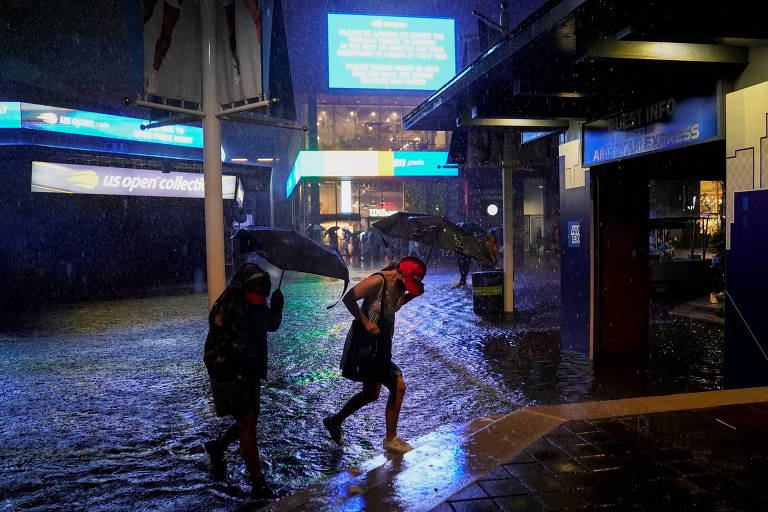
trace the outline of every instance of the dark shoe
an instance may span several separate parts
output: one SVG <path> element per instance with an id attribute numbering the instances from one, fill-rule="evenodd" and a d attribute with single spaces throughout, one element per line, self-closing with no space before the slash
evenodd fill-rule
<path id="1" fill-rule="evenodd" d="M 343 442 L 341 424 L 336 422 L 333 416 L 328 416 L 330 417 L 326 417 L 321 421 L 329 433 L 331 438 L 337 443 L 342 444 Z"/>
<path id="2" fill-rule="evenodd" d="M 224 459 L 224 452 L 216 441 L 209 441 L 204 443 L 204 448 L 210 459 L 210 469 L 215 481 L 225 480 L 226 475 L 226 463 Z"/>
<path id="3" fill-rule="evenodd" d="M 264 477 L 253 480 L 252 482 L 251 499 L 256 500 L 263 501 L 267 501 L 276 499 L 279 497 L 266 483 Z"/>

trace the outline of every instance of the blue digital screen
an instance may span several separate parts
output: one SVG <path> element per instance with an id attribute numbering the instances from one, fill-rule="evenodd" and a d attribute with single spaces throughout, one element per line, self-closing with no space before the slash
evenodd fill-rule
<path id="1" fill-rule="evenodd" d="M 141 119 L 48 106 L 23 103 L 15 103 L 15 105 L 20 105 L 20 110 L 15 111 L 13 115 L 19 120 L 16 125 L 6 126 L 8 115 L 4 116 L 0 112 L 0 128 L 21 128 L 78 135 L 103 137 L 140 142 L 146 142 L 193 148 L 201 148 L 203 143 L 202 128 L 193 126 L 173 125 L 141 130 L 140 125 L 149 122 Z M 2 103 L 1 106 L 14 105 L 13 103 Z"/>
<path id="2" fill-rule="evenodd" d="M 454 19 L 341 14 L 328 14 L 329 88 L 358 89 L 436 90 L 450 80 L 456 73 L 455 23 Z"/>

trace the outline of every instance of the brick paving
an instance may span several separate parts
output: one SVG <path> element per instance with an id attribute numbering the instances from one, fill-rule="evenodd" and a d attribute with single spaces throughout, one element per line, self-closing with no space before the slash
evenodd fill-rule
<path id="1" fill-rule="evenodd" d="M 768 423 L 768 403 L 759 403 L 692 410 L 616 417 L 590 421 L 578 420 L 566 422 L 497 468 L 455 494 L 434 510 L 438 512 L 530 511 L 551 510 L 637 510 L 648 511 L 671 510 L 768 511 L 768 438 L 765 434 Z"/>

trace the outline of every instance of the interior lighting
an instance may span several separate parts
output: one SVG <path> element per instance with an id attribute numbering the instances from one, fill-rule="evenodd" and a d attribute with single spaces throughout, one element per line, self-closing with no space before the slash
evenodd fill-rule
<path id="1" fill-rule="evenodd" d="M 248 162 L 248 158 L 233 158 L 232 157 L 231 162 Z"/>
<path id="2" fill-rule="evenodd" d="M 371 112 L 370 115 L 372 117 L 376 117 L 376 112 Z"/>
<path id="3" fill-rule="evenodd" d="M 490 204 L 489 204 L 486 211 L 489 216 L 493 216 L 497 215 L 499 210 L 497 205 L 492 203 Z"/>
<path id="4" fill-rule="evenodd" d="M 265 162 L 269 163 L 270 162 L 274 162 L 275 159 L 273 158 L 257 158 L 257 161 L 260 162 Z"/>
<path id="5" fill-rule="evenodd" d="M 350 181 L 341 181 L 341 213 L 352 213 L 352 190 Z"/>

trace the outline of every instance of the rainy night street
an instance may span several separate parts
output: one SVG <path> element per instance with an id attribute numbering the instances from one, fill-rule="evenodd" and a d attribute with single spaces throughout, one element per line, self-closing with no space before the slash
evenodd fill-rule
<path id="1" fill-rule="evenodd" d="M 204 294 L 75 304 L 23 319 L 24 329 L 2 334 L 0 374 L 4 413 L 0 419 L 3 495 L 1 509 L 114 511 L 121 510 L 236 510 L 248 494 L 246 471 L 234 445 L 229 451 L 227 481 L 213 483 L 201 445 L 227 424 L 214 415 L 201 354 L 206 326 Z M 546 263 L 518 273 L 519 312 L 512 322 L 484 320 L 472 312 L 470 287 L 456 288 L 457 274 L 449 268 L 426 275 L 426 294 L 398 314 L 393 358 L 403 369 L 408 388 L 401 416 L 400 435 L 418 447 L 420 436 L 483 416 L 503 413 L 528 405 L 576 402 L 595 398 L 590 363 L 583 355 L 559 350 L 558 325 L 558 271 Z M 321 419 L 355 392 L 355 385 L 340 376 L 338 363 L 350 316 L 341 304 L 328 310 L 342 289 L 339 282 L 295 273 L 283 286 L 288 303 L 282 327 L 270 337 L 270 376 L 264 388 L 259 433 L 268 478 L 291 492 L 382 453 L 384 397 L 346 421 L 344 448 L 337 448 L 319 424 Z M 707 361 L 705 355 L 720 351 L 716 329 L 690 331 L 691 323 L 668 320 L 656 325 L 660 335 L 645 394 L 716 389 L 720 383 L 717 361 Z M 692 370 L 680 381 L 679 357 L 685 357 Z M 353 282 L 366 274 L 355 270 Z"/>
<path id="2" fill-rule="evenodd" d="M 768 510 L 768 264 L 768 22 L 754 1 L 709 2 L 705 10 L 666 0 L 312 0 L 3 0 L 0 22 L 0 265 L 0 512 L 545 512 L 567 510 L 762 512 Z"/>

